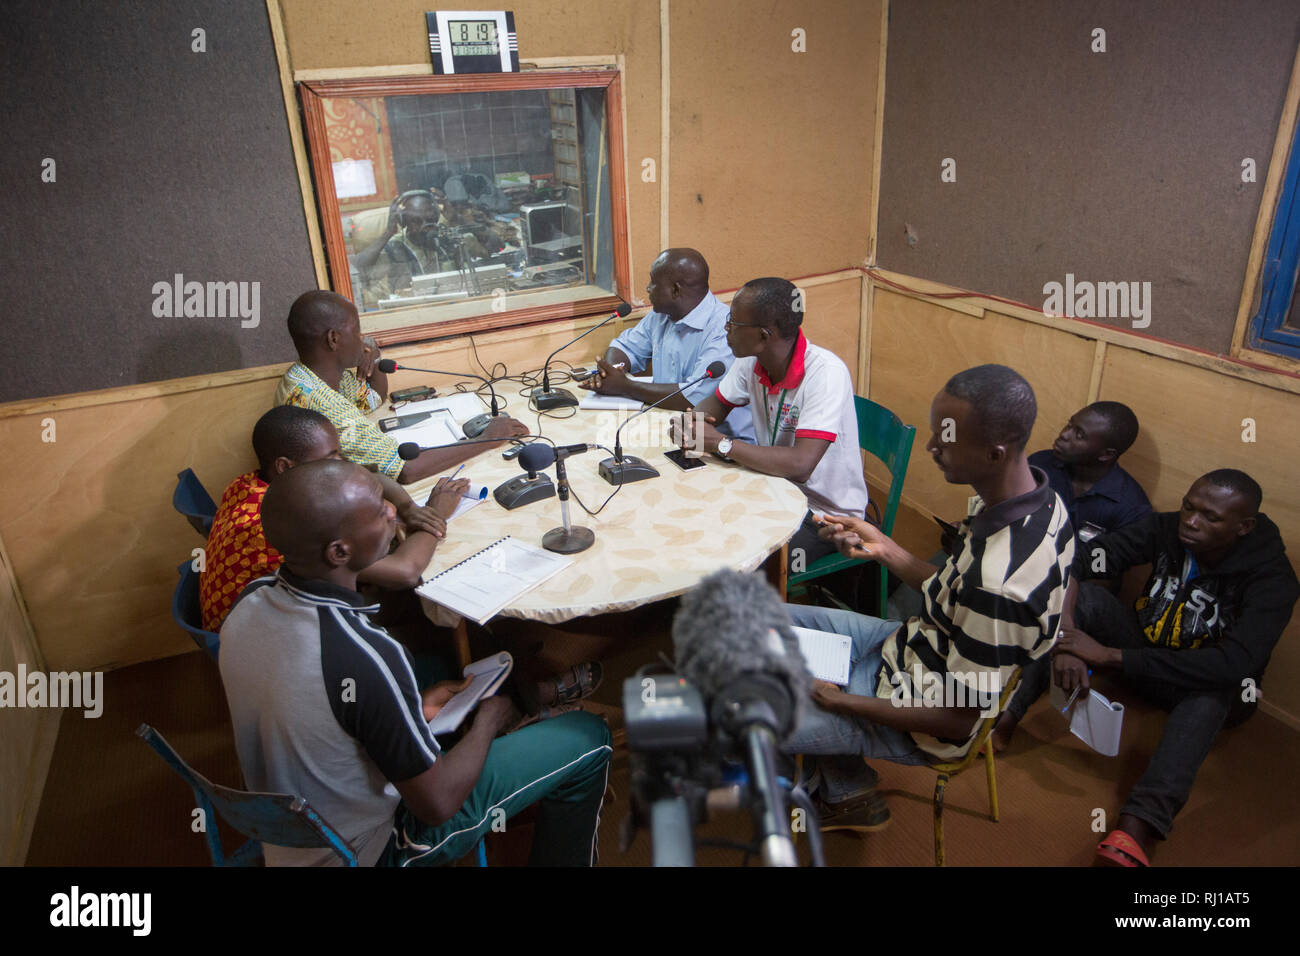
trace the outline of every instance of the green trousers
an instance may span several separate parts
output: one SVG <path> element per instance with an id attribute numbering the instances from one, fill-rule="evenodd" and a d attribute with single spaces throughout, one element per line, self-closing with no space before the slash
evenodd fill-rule
<path id="1" fill-rule="evenodd" d="M 384 866 L 435 866 L 448 864 L 468 854 L 485 834 L 502 828 L 510 817 L 534 803 L 540 803 L 529 865 L 552 866 L 593 866 L 596 862 L 597 832 L 612 750 L 609 728 L 601 718 L 578 710 L 533 724 L 493 741 L 479 779 L 461 809 L 446 823 L 435 827 L 419 820 L 401 803 L 396 813 L 393 832 L 377 865 Z"/>

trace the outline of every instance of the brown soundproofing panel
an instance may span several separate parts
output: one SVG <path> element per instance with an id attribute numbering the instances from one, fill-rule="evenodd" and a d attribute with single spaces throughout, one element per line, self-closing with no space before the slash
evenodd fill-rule
<path id="1" fill-rule="evenodd" d="M 170 0 L 166 3 L 20 1 L 8 4 L 0 25 L 6 131 L 0 211 L 5 240 L 0 251 L 0 282 L 9 373 L 0 377 L 0 402 L 230 370 L 293 359 L 284 319 L 292 299 L 316 284 L 266 8 L 263 0 Z M 154 284 L 174 284 L 176 275 L 204 285 L 202 316 L 166 316 Z M 230 291 L 243 292 L 246 317 L 218 314 L 231 309 Z M 46 158 L 54 159 L 55 182 L 42 181 Z M 203 29 L 206 52 L 193 52 L 195 29 Z M 207 283 L 243 283 L 219 288 L 208 302 Z"/>
<path id="2" fill-rule="evenodd" d="M 1257 211 L 1300 33 L 1300 5 L 1291 0 L 1077 0 L 1067 3 L 1036 0 L 893 0 L 889 21 L 878 260 L 886 268 L 1043 307 L 1045 284 L 1066 281 L 1150 283 L 1147 334 L 1220 353 L 1229 347 Z M 1130 302 L 1130 316 L 1096 319 L 1124 329 L 1141 320 Z M 1255 183 L 1242 182 L 1242 162 L 1249 157 L 1257 166 Z M 941 181 L 945 159 L 955 160 L 956 182 Z M 1096 29 L 1105 30 L 1105 53 L 1092 51 Z"/>

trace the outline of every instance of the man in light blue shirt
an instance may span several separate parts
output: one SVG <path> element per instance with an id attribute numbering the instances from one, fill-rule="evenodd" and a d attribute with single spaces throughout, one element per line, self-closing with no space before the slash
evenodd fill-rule
<path id="1" fill-rule="evenodd" d="M 631 329 L 624 331 L 612 341 L 603 358 L 597 360 L 597 373 L 581 385 L 603 395 L 625 396 L 651 405 L 702 375 L 711 362 L 720 361 L 728 368 L 736 359 L 728 343 L 725 326 L 730 310 L 709 291 L 709 266 L 701 254 L 693 249 L 675 248 L 662 251 L 651 266 L 647 295 L 653 310 Z M 665 409 L 686 411 L 713 394 L 719 381 L 706 379 L 659 405 Z M 724 423 L 730 436 L 752 442 L 754 438 L 749 410 L 743 407 L 734 409 Z M 643 371 L 649 364 L 653 370 L 653 383 L 634 382 L 629 376 Z"/>

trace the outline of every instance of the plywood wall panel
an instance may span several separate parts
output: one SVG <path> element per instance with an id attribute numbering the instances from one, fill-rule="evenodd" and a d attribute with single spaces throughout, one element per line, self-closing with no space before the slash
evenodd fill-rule
<path id="1" fill-rule="evenodd" d="M 867 254 L 881 20 L 879 0 L 778 0 L 760 7 L 744 0 L 671 3 L 671 159 L 670 242 L 699 248 L 710 261 L 716 286 L 730 288 L 762 275 L 805 275 L 859 265 Z M 793 52 L 793 30 L 803 30 L 807 52 Z"/>
<path id="2" fill-rule="evenodd" d="M 0 709 L 0 866 L 18 866 L 23 864 L 61 713 L 59 709 L 39 709 L 4 707 Z M 0 672 L 16 676 L 21 665 L 28 673 L 45 669 L 20 597 L 4 545 L 0 541 Z"/>
<path id="3" fill-rule="evenodd" d="M 804 288 L 806 310 L 803 323 L 803 330 L 810 341 L 835 353 L 848 366 L 856 391 L 858 383 L 859 312 L 863 283 L 858 276 L 847 279 Z"/>
<path id="4" fill-rule="evenodd" d="M 981 319 L 882 289 L 875 289 L 872 323 L 870 399 L 885 405 L 918 430 L 904 490 L 905 498 L 942 516 L 964 516 L 969 487 L 948 485 L 924 448 L 929 436 L 929 411 L 931 400 L 952 374 L 983 363 L 1007 364 L 1023 374 L 1035 390 L 1039 416 L 1028 447 L 1032 450 L 1049 446 L 1070 414 L 1086 404 L 1093 356 L 1093 343 L 1076 336 L 990 312 Z"/>

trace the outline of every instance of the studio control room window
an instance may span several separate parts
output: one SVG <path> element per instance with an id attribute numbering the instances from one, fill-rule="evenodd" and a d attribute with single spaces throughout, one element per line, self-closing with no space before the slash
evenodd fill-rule
<path id="1" fill-rule="evenodd" d="M 299 85 L 333 288 L 356 301 L 365 330 L 386 344 L 610 311 L 629 296 L 625 187 L 619 75 L 615 70 L 552 70 L 510 74 L 319 81 Z"/>

